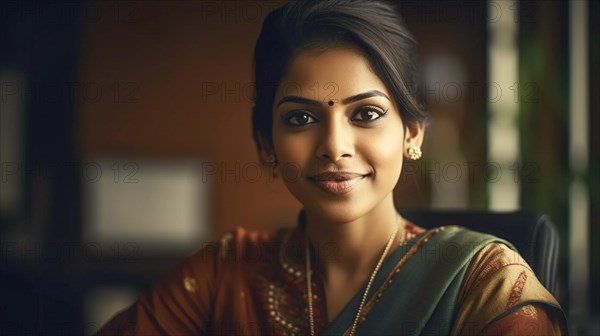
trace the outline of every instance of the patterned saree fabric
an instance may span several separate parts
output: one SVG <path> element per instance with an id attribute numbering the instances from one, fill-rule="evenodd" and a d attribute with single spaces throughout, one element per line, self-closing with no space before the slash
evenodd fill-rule
<path id="1" fill-rule="evenodd" d="M 527 264 L 509 243 L 493 236 L 454 226 L 425 230 L 407 221 L 402 240 L 385 259 L 374 281 L 356 331 L 356 335 L 557 335 L 566 334 L 566 322 L 559 304 L 539 282 Z M 297 228 L 266 232 L 252 232 L 240 229 L 227 233 L 218 241 L 205 246 L 147 292 L 143 293 L 132 306 L 118 314 L 99 331 L 99 335 L 309 335 L 307 290 L 304 254 L 305 235 L 301 219 Z M 320 335 L 339 335 L 348 334 L 364 290 L 358 291 L 337 316 L 327 316 L 327 304 L 322 277 L 312 276 L 312 290 L 316 333 Z M 312 252 L 335 261 L 335 248 L 333 244 Z"/>

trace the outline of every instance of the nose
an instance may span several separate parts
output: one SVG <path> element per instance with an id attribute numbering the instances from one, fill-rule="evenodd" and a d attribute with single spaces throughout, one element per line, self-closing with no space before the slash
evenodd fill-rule
<path id="1" fill-rule="evenodd" d="M 323 128 L 316 154 L 321 159 L 332 162 L 337 162 L 344 158 L 349 158 L 353 157 L 355 153 L 354 142 L 354 135 L 352 129 L 352 125 L 345 120 L 333 121 L 335 120 L 330 120 Z"/>

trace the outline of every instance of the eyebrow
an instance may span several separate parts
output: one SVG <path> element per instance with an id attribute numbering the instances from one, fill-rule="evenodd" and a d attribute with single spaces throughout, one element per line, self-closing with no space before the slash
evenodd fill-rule
<path id="1" fill-rule="evenodd" d="M 369 91 L 352 96 L 346 98 L 341 101 L 343 105 L 346 105 L 357 101 L 375 96 L 383 97 L 391 101 L 389 97 L 384 93 L 378 90 L 371 90 Z M 321 107 L 323 104 L 319 101 L 297 96 L 285 96 L 278 102 L 277 107 L 287 102 L 303 104 L 312 106 Z"/>
<path id="2" fill-rule="evenodd" d="M 278 107 L 284 103 L 289 102 L 302 104 L 320 107 L 322 104 L 321 102 L 314 100 L 297 96 L 286 96 L 281 99 L 277 105 L 277 107 Z"/>
<path id="3" fill-rule="evenodd" d="M 378 90 L 372 90 L 362 93 L 346 98 L 342 100 L 342 104 L 346 105 L 353 102 L 371 97 L 376 96 L 380 96 L 386 98 L 386 99 L 391 101 L 389 97 L 384 93 Z"/>

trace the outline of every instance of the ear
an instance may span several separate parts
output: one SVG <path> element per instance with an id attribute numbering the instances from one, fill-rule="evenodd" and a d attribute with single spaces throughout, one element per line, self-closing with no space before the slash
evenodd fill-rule
<path id="1" fill-rule="evenodd" d="M 275 155 L 274 150 L 272 144 L 262 132 L 259 132 L 257 138 L 259 145 L 259 155 L 262 163 L 268 166 L 267 161 L 268 157 L 272 155 Z"/>
<path id="2" fill-rule="evenodd" d="M 424 123 L 420 122 L 416 122 L 412 123 L 405 123 L 404 146 L 404 156 L 408 159 L 408 149 L 412 147 L 416 147 L 420 149 L 423 143 L 424 136 L 425 132 L 425 127 Z"/>

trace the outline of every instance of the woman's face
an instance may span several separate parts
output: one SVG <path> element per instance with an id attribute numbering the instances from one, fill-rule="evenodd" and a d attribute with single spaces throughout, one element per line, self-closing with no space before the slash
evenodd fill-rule
<path id="1" fill-rule="evenodd" d="M 320 217 L 339 222 L 354 220 L 368 213 L 386 200 L 391 201 L 393 189 L 399 178 L 402 167 L 404 148 L 413 135 L 405 135 L 404 127 L 397 107 L 384 83 L 371 71 L 367 59 L 355 50 L 336 48 L 320 53 L 302 53 L 293 60 L 282 79 L 273 104 L 273 146 L 287 188 L 304 206 L 308 212 L 312 212 Z"/>

